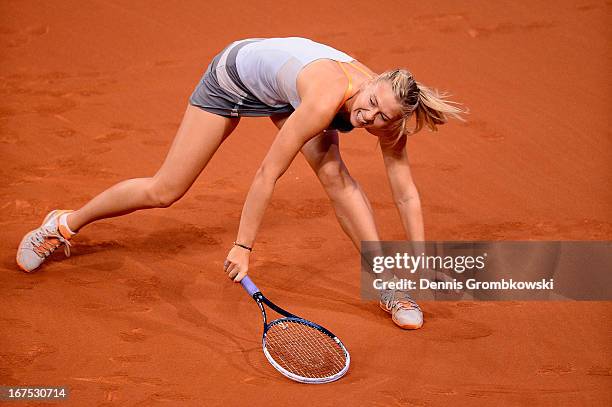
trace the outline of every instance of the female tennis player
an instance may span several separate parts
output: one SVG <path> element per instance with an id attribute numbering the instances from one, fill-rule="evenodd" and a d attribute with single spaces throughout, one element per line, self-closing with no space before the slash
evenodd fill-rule
<path id="1" fill-rule="evenodd" d="M 62 246 L 69 256 L 70 241 L 83 227 L 97 220 L 124 215 L 140 209 L 168 207 L 186 193 L 222 143 L 236 127 L 243 116 L 270 116 L 279 131 L 254 178 L 243 208 L 237 238 L 225 261 L 224 269 L 233 281 L 239 281 L 247 274 L 250 254 L 265 210 L 271 198 L 276 182 L 287 169 L 297 154 L 301 152 L 319 179 L 331 201 L 340 225 L 358 249 L 362 240 L 380 240 L 370 204 L 359 184 L 351 177 L 340 155 L 338 131 L 347 132 L 354 128 L 362 128 L 379 138 L 382 154 L 393 196 L 409 239 L 420 241 L 425 239 L 419 196 L 411 176 L 405 147 L 407 135 L 419 131 L 424 125 L 434 131 L 450 117 L 460 118 L 461 109 L 434 90 L 421 85 L 405 69 L 396 69 L 378 75 L 346 53 L 308 39 L 293 38 L 248 39 L 233 42 L 214 58 L 191 96 L 183 120 L 165 160 L 155 176 L 125 180 L 104 191 L 76 211 L 54 210 L 46 216 L 41 226 L 25 235 L 18 248 L 17 263 L 23 271 L 30 272 L 39 267 L 50 254 Z M 393 321 L 402 328 L 415 329 L 422 325 L 423 317 L 418 305 L 407 294 L 384 291 L 381 297 L 380 306 L 392 315 Z M 413 116 L 416 124 L 411 130 L 407 123 Z"/>

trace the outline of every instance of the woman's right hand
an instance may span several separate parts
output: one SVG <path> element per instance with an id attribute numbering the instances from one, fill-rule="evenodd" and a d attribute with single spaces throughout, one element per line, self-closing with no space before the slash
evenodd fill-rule
<path id="1" fill-rule="evenodd" d="M 240 282 L 247 274 L 249 266 L 250 254 L 251 252 L 248 250 L 239 246 L 235 245 L 229 252 L 224 263 L 224 271 L 228 273 L 228 277 L 235 282 Z"/>

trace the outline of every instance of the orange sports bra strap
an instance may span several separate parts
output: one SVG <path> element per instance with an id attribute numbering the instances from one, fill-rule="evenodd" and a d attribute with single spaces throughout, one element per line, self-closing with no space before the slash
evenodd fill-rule
<path id="1" fill-rule="evenodd" d="M 352 67 L 358 70 L 366 75 L 371 78 L 372 78 L 372 75 L 363 69 L 356 65 L 351 62 L 348 62 Z"/>
<path id="2" fill-rule="evenodd" d="M 346 76 L 348 80 L 348 85 L 346 90 L 342 101 L 339 105 L 337 109 L 337 111 L 339 111 L 350 96 L 353 86 L 352 79 L 345 67 L 344 67 L 340 61 L 336 61 Z"/>

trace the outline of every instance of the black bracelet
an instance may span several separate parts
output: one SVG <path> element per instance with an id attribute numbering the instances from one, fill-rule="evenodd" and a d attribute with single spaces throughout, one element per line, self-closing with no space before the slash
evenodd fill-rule
<path id="1" fill-rule="evenodd" d="M 235 240 L 233 243 L 233 245 L 238 246 L 247 250 L 251 252 L 252 252 L 253 248 L 236 242 Z"/>

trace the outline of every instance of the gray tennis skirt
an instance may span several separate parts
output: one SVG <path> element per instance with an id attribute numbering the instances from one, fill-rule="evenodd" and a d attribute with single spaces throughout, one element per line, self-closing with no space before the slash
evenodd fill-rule
<path id="1" fill-rule="evenodd" d="M 215 56 L 189 99 L 190 104 L 212 113 L 227 117 L 256 116 L 269 116 L 279 114 L 287 114 L 293 112 L 294 108 L 289 104 L 279 107 L 271 107 L 258 100 L 240 79 L 236 66 L 236 57 L 240 49 L 248 44 L 260 40 L 255 39 L 232 43 Z M 220 74 L 224 78 L 219 78 Z"/>

